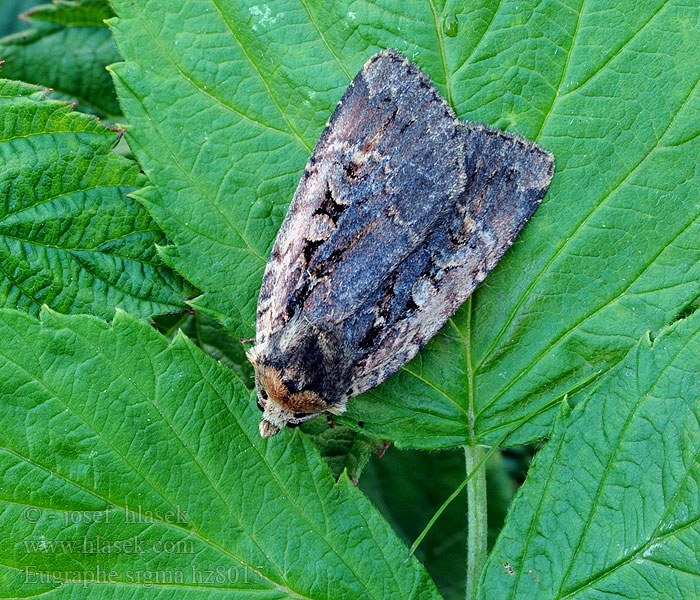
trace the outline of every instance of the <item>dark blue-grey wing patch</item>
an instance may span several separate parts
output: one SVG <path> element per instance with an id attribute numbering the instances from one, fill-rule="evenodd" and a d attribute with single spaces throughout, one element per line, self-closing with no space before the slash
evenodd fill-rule
<path id="1" fill-rule="evenodd" d="M 365 325 L 366 337 L 357 342 L 366 347 L 366 355 L 356 365 L 352 378 L 351 394 L 356 395 L 380 383 L 414 356 L 442 326 L 494 267 L 533 214 L 547 190 L 553 174 L 554 164 L 552 155 L 533 143 L 519 136 L 498 131 L 479 124 L 463 123 L 462 128 L 465 162 L 466 186 L 453 202 L 448 216 L 434 228 L 425 244 L 398 266 L 390 286 L 374 298 L 374 306 L 367 303 L 356 313 L 358 317 L 346 330 L 346 335 L 363 335 L 358 316 L 375 315 L 374 325 Z"/>

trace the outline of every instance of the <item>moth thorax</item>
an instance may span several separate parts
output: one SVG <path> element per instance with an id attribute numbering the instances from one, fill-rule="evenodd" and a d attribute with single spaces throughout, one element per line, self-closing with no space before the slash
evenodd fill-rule
<path id="1" fill-rule="evenodd" d="M 321 396 L 312 390 L 300 389 L 293 379 L 283 371 L 269 364 L 261 364 L 256 367 L 256 380 L 265 406 L 273 403 L 282 410 L 293 414 L 300 413 L 320 412 L 326 409 L 326 403 Z"/>
<path id="2" fill-rule="evenodd" d="M 249 352 L 249 358 L 255 369 L 259 408 L 263 411 L 263 419 L 275 427 L 261 426 L 261 434 L 268 436 L 277 432 L 278 428 L 297 425 L 307 419 L 324 412 L 339 414 L 344 412 L 350 381 L 350 370 L 352 363 L 344 351 L 337 332 L 329 332 L 326 328 L 292 320 L 286 326 Z"/>
<path id="3" fill-rule="evenodd" d="M 267 364 L 277 369 L 290 391 L 299 393 L 304 392 L 311 392 L 323 400 L 326 409 L 339 403 L 346 394 L 350 385 L 350 373 L 352 362 L 338 330 L 322 326 L 297 321 L 292 321 L 276 335 L 271 336 L 269 350 L 264 358 Z"/>

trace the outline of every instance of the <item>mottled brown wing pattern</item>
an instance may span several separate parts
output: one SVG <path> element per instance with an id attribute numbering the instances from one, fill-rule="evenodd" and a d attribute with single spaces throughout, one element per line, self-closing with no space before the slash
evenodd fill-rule
<path id="1" fill-rule="evenodd" d="M 255 369 L 258 405 L 263 411 L 260 433 L 265 438 L 323 412 L 338 414 L 344 413 L 348 397 L 378 385 L 416 354 L 495 266 L 535 210 L 547 190 L 553 171 L 553 157 L 530 141 L 480 125 L 460 122 L 425 74 L 397 51 L 387 50 L 372 57 L 354 79 L 330 119 L 308 163 L 277 238 L 264 275 L 258 306 L 256 345 L 247 353 Z"/>
<path id="2" fill-rule="evenodd" d="M 403 277 L 410 288 L 410 301 L 404 301 L 405 310 L 389 317 L 381 304 L 387 301 L 385 296 L 372 308 L 365 306 L 363 310 L 371 312 L 381 325 L 366 354 L 354 367 L 350 395 L 356 395 L 379 384 L 414 356 L 442 326 L 494 267 L 534 212 L 548 189 L 554 170 L 553 156 L 539 146 L 519 136 L 498 131 L 479 124 L 463 123 L 461 127 L 465 159 L 466 187 L 457 197 L 444 221 L 436 226 L 425 247 L 413 253 L 398 267 L 392 283 L 393 289 L 400 289 Z M 422 272 L 418 275 L 406 267 L 412 264 L 421 266 Z"/>
<path id="3" fill-rule="evenodd" d="M 308 163 L 279 233 L 264 275 L 258 306 L 256 344 L 261 346 L 296 314 L 303 314 L 305 321 L 331 324 L 345 322 L 378 291 L 399 264 L 426 241 L 436 224 L 447 219 L 451 209 L 451 199 L 460 194 L 465 185 L 462 127 L 447 104 L 420 70 L 396 51 L 387 50 L 372 57 L 353 81 L 329 121 Z"/>

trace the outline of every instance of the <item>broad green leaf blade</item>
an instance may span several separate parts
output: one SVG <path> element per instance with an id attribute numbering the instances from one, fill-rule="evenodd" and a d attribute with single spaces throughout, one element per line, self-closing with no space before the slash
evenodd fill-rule
<path id="1" fill-rule="evenodd" d="M 105 67 L 120 58 L 111 35 L 103 20 L 112 15 L 107 0 L 75 2 L 58 2 L 39 6 L 26 14 L 33 28 L 0 40 L 0 56 L 5 62 L 2 76 L 52 88 L 62 98 L 77 102 L 80 110 L 113 119 L 121 113 L 112 81 Z"/>
<path id="2" fill-rule="evenodd" d="M 179 310 L 192 289 L 159 260 L 155 244 L 167 242 L 164 235 L 142 207 L 126 195 L 145 183 L 135 163 L 110 152 L 120 133 L 88 115 L 74 112 L 69 104 L 45 99 L 43 89 L 0 79 L 0 306 L 18 308 L 36 316 L 43 304 L 65 313 L 86 312 L 110 319 L 116 306 L 142 317 Z"/>
<path id="3" fill-rule="evenodd" d="M 698 79 L 700 8 L 689 0 L 653 1 L 624 16 L 608 1 L 557 3 L 517 0 L 466 2 L 355 2 L 351 5 L 295 0 L 264 4 L 251 1 L 150 2 L 139 4 L 116 0 L 115 38 L 126 63 L 115 66 L 116 87 L 133 128 L 128 141 L 157 188 L 140 198 L 179 248 L 166 261 L 206 291 L 195 306 L 220 318 L 238 335 L 252 335 L 258 288 L 268 251 L 308 154 L 350 78 L 376 49 L 395 46 L 429 73 L 461 117 L 495 124 L 533 137 L 555 154 L 558 169 L 549 195 L 501 264 L 426 350 L 385 385 L 351 402 L 346 423 L 364 421 L 366 434 L 395 440 L 399 446 L 434 448 L 469 443 L 516 443 L 538 439 L 550 430 L 556 400 L 616 365 L 647 329 L 659 330 L 700 296 L 700 242 L 697 161 L 700 125 Z"/>
<path id="4" fill-rule="evenodd" d="M 154 598 L 154 589 L 170 598 L 226 598 L 298 598 L 339 600 L 361 598 L 439 598 L 433 584 L 416 559 L 405 563 L 406 548 L 347 476 L 336 482 L 311 443 L 299 433 L 263 441 L 257 434 L 257 409 L 249 403 L 249 393 L 231 371 L 205 355 L 183 335 L 170 342 L 148 325 L 118 312 L 111 327 L 97 318 L 42 312 L 42 323 L 17 311 L 0 311 L 1 448 L 0 539 L 5 595 L 19 597 L 40 594 L 47 598 Z"/>
<path id="5" fill-rule="evenodd" d="M 278 53 L 262 54 L 265 47 L 256 31 L 276 30 L 297 3 L 276 3 L 272 17 L 254 4 L 164 1 L 144 3 L 114 2 L 119 18 L 111 22 L 117 44 L 126 63 L 113 66 L 115 81 L 128 120 L 135 125 L 128 135 L 129 143 L 152 182 L 159 187 L 139 196 L 160 225 L 173 234 L 179 252 L 169 262 L 207 293 L 194 306 L 221 319 L 237 336 L 253 336 L 258 289 L 268 252 L 300 172 L 331 107 L 349 81 L 342 71 L 331 74 L 308 63 L 309 52 L 324 52 L 320 41 L 292 49 L 282 64 Z M 315 30 L 297 14 L 302 29 L 292 36 L 309 37 Z M 308 80 L 301 88 L 297 82 Z"/>
<path id="6" fill-rule="evenodd" d="M 700 546 L 700 366 L 700 311 L 668 328 L 652 343 L 646 335 L 624 360 L 599 381 L 574 410 L 561 413 L 546 447 L 536 458 L 532 468 L 511 509 L 505 526 L 482 574 L 480 599 L 519 599 L 544 598 L 593 599 L 614 597 L 680 599 L 700 597 L 700 573 L 697 550 Z M 503 562 L 512 564 L 514 575 L 504 572 Z"/>
<path id="7" fill-rule="evenodd" d="M 475 300 L 472 327 L 472 360 L 475 372 L 477 431 L 485 441 L 496 439 L 502 426 L 597 371 L 611 369 L 649 328 L 657 332 L 700 296 L 700 175 L 696 166 L 700 150 L 700 73 L 694 66 L 700 59 L 700 8 L 695 2 L 650 2 L 630 17 L 615 17 L 616 9 L 606 2 L 585 3 L 578 12 L 577 27 L 570 30 L 568 59 L 557 58 L 559 83 L 549 73 L 549 82 L 559 86 L 557 94 L 551 89 L 541 118 L 524 118 L 517 127 L 556 153 L 560 172 L 550 191 L 549 200 L 517 249 Z M 467 117 L 479 106 L 486 120 L 496 119 L 489 95 L 499 91 L 484 91 L 471 97 Z M 465 77 L 492 71 L 492 60 L 470 69 Z M 546 431 L 536 427 L 518 433 L 530 440 Z M 518 101 L 501 89 L 512 111 Z M 485 58 L 489 43 L 478 56 Z"/>

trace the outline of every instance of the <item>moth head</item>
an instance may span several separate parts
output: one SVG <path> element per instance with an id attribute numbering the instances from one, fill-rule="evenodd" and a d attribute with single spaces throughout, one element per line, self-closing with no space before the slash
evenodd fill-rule
<path id="1" fill-rule="evenodd" d="M 260 424 L 260 434 L 263 438 L 274 436 L 284 427 L 296 427 L 305 421 L 315 417 L 329 410 L 327 403 L 315 392 L 310 390 L 299 390 L 292 375 L 279 368 L 273 366 L 266 362 L 259 347 L 255 347 L 247 352 L 247 356 L 255 371 L 257 402 L 258 408 L 263 412 Z"/>

